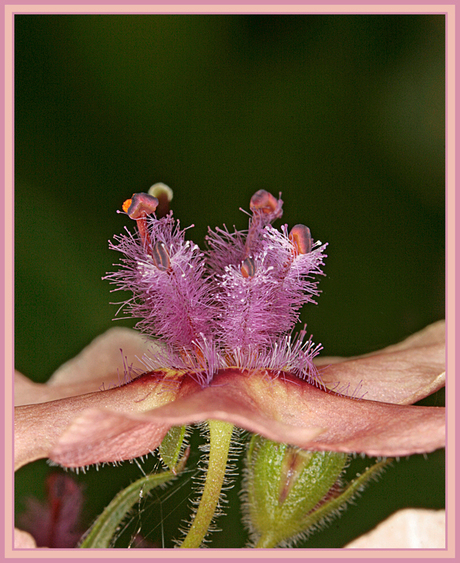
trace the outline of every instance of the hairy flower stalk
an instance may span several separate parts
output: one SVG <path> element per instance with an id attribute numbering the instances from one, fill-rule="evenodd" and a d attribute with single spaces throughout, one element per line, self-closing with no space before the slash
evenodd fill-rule
<path id="1" fill-rule="evenodd" d="M 208 420 L 209 434 L 209 458 L 205 483 L 199 505 L 194 516 L 189 530 L 185 538 L 179 547 L 182 548 L 199 548 L 208 533 L 217 509 L 226 472 L 228 457 L 232 442 L 232 437 L 234 428 L 232 424 L 216 420 Z"/>

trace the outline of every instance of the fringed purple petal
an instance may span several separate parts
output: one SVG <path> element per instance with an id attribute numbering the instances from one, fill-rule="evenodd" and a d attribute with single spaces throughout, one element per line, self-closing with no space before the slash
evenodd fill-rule
<path id="1" fill-rule="evenodd" d="M 123 307 L 132 317 L 141 318 L 136 327 L 149 334 L 159 336 L 175 351 L 185 349 L 194 350 L 194 343 L 210 338 L 214 324 L 215 312 L 210 282 L 205 272 L 204 255 L 194 243 L 185 240 L 183 231 L 170 215 L 159 220 L 149 217 L 148 223 L 151 248 L 146 250 L 145 244 L 130 233 L 115 237 L 117 244 L 111 244 L 111 248 L 119 251 L 124 254 L 120 270 L 107 275 L 105 279 L 118 286 L 118 290 L 126 290 L 132 292 L 133 296 Z"/>

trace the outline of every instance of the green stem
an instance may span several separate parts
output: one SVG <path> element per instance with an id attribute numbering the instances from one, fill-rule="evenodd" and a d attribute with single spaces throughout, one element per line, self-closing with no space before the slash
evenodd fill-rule
<path id="1" fill-rule="evenodd" d="M 109 548 L 115 535 L 123 520 L 136 503 L 140 501 L 141 495 L 145 495 L 154 488 L 175 479 L 178 473 L 182 471 L 185 465 L 188 455 L 188 451 L 179 463 L 172 470 L 146 476 L 139 479 L 117 494 L 116 496 L 97 519 L 87 533 L 79 546 L 81 548 Z"/>
<path id="2" fill-rule="evenodd" d="M 199 548 L 208 531 L 218 503 L 224 479 L 233 429 L 233 425 L 226 422 L 214 420 L 210 420 L 208 423 L 210 435 L 210 443 L 209 460 L 204 488 L 198 508 L 186 537 L 179 547 L 184 548 Z"/>

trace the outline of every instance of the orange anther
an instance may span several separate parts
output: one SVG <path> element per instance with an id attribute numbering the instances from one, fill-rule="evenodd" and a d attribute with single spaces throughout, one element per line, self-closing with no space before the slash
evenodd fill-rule
<path id="1" fill-rule="evenodd" d="M 136 222 L 140 237 L 143 243 L 144 249 L 148 250 L 151 246 L 150 238 L 148 232 L 147 217 L 153 213 L 154 213 L 158 205 L 158 199 L 146 193 L 136 193 L 132 195 L 132 197 L 124 202 L 122 206 L 123 211 L 132 219 L 136 221 Z"/>
<path id="2" fill-rule="evenodd" d="M 133 199 L 129 199 L 125 200 L 122 206 L 123 211 L 126 213 L 127 213 L 130 206 L 131 206 L 132 200 Z"/>
<path id="3" fill-rule="evenodd" d="M 296 224 L 291 230 L 289 234 L 289 238 L 294 248 L 294 255 L 305 254 L 310 253 L 312 246 L 312 240 L 311 236 L 310 229 L 304 225 L 300 224 Z"/>
<path id="4" fill-rule="evenodd" d="M 126 200 L 123 204 L 123 210 L 127 213 L 130 218 L 135 220 L 139 219 L 144 218 L 148 215 L 154 213 L 158 205 L 158 199 L 148 194 L 144 193 L 134 193 L 131 199 Z"/>
<path id="5" fill-rule="evenodd" d="M 261 189 L 256 192 L 252 197 L 250 201 L 250 208 L 252 212 L 259 211 L 268 214 L 276 211 L 278 206 L 278 200 L 271 194 L 265 190 Z"/>

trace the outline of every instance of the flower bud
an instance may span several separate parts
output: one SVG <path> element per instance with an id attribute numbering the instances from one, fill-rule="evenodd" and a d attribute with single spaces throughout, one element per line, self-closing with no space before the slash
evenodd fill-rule
<path id="1" fill-rule="evenodd" d="M 311 515 L 338 494 L 340 489 L 339 478 L 348 460 L 348 454 L 333 452 L 309 452 L 289 445 L 276 443 L 257 435 L 252 440 L 249 447 L 245 483 L 245 520 L 249 527 L 255 547 L 268 547 L 285 546 L 307 531 L 311 520 Z"/>
<path id="2" fill-rule="evenodd" d="M 245 522 L 248 526 L 254 547 L 270 548 L 292 546 L 296 541 L 303 539 L 341 513 L 346 504 L 372 480 L 376 479 L 386 467 L 394 461 L 390 458 L 385 458 L 367 467 L 363 473 L 358 475 L 345 486 L 341 483 L 341 475 L 348 463 L 349 455 L 337 452 L 310 452 L 284 444 L 277 444 L 257 435 L 252 438 L 248 451 L 246 473 L 244 485 L 244 500 Z"/>

